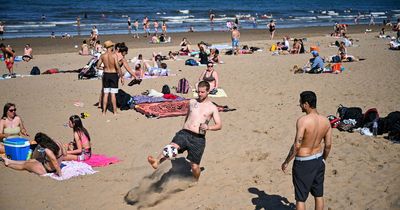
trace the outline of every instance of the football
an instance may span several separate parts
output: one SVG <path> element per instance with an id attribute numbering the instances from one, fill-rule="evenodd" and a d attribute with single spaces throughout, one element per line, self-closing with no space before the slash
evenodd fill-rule
<path id="1" fill-rule="evenodd" d="M 164 157 L 165 157 L 169 159 L 173 159 L 177 156 L 178 152 L 177 148 L 173 147 L 175 146 L 170 145 L 166 145 L 163 150 L 163 153 Z"/>

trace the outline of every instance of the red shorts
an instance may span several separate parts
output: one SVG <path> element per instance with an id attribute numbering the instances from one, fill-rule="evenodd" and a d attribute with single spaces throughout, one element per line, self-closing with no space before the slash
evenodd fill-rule
<path id="1" fill-rule="evenodd" d="M 5 61 L 6 66 L 8 69 L 12 69 L 14 62 L 12 61 Z"/>

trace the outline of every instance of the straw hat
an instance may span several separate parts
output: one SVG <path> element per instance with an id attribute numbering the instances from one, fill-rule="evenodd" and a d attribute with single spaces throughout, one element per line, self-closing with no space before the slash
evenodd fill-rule
<path id="1" fill-rule="evenodd" d="M 115 45 L 115 43 L 114 43 L 110 40 L 106 40 L 108 41 L 105 41 L 103 45 L 104 45 L 105 48 L 109 48 Z"/>

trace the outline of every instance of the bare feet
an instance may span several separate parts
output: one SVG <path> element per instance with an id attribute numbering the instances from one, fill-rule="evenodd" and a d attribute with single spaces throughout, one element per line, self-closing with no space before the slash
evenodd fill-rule
<path id="1" fill-rule="evenodd" d="M 147 157 L 148 161 L 153 168 L 156 169 L 158 168 L 158 162 L 154 157 L 150 156 Z"/>
<path id="2" fill-rule="evenodd" d="M 7 166 L 11 163 L 9 163 L 10 160 L 6 157 L 7 156 L 3 154 L 3 155 L 0 156 L 6 167 Z"/>

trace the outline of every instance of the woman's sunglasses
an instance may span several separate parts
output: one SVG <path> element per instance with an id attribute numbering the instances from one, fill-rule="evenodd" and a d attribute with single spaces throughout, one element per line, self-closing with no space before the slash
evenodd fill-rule
<path id="1" fill-rule="evenodd" d="M 10 109 L 7 111 L 12 112 L 16 112 L 18 110 L 16 109 Z"/>

